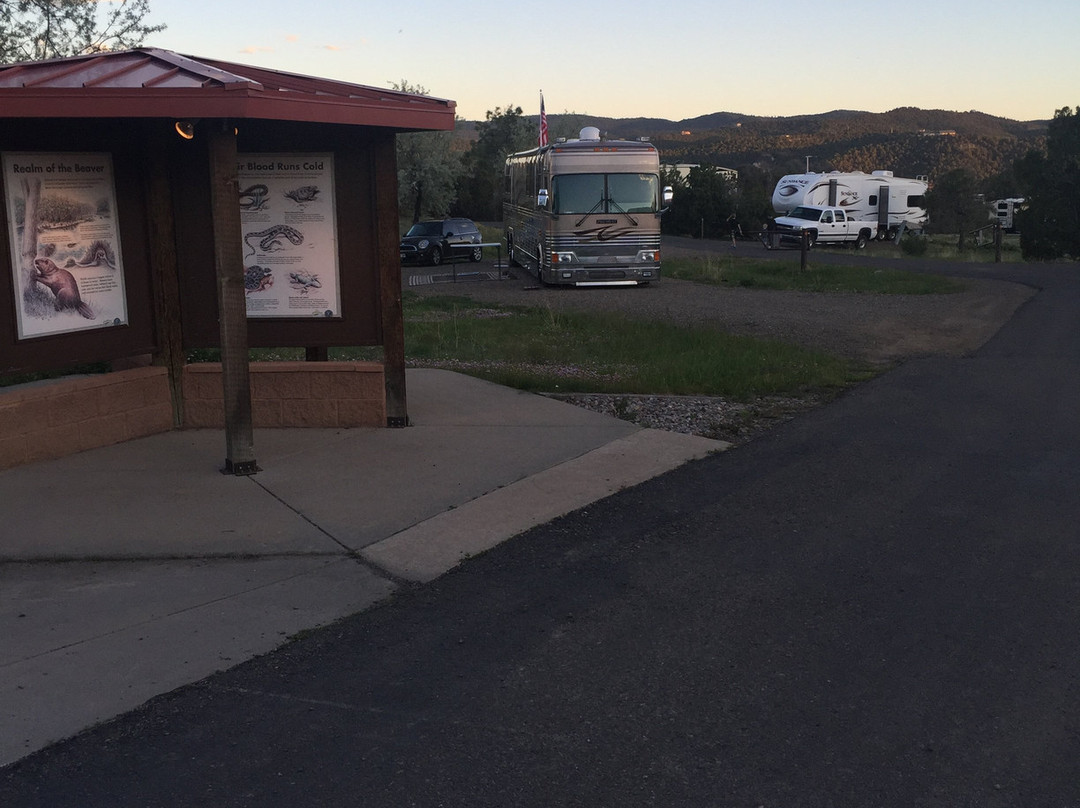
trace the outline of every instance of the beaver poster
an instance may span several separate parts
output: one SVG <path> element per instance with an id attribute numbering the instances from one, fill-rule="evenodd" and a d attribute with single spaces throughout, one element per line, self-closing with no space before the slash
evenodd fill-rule
<path id="1" fill-rule="evenodd" d="M 116 208 L 114 177 L 111 156 L 106 153 L 85 153 L 9 152 L 2 155 L 8 221 L 19 339 L 127 324 L 127 310 Z"/>
<path id="2" fill-rule="evenodd" d="M 240 153 L 238 157 L 239 198 L 247 312 L 249 317 L 341 317 L 337 247 L 333 160 L 332 153 Z"/>

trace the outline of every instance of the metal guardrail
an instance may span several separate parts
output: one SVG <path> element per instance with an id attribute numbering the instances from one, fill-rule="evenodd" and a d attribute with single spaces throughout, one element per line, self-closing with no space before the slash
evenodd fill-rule
<path id="1" fill-rule="evenodd" d="M 498 252 L 497 263 L 498 271 L 498 279 L 501 281 L 503 277 L 501 252 L 502 242 L 484 242 L 484 243 L 469 245 L 472 247 L 488 248 L 493 247 L 497 248 Z M 453 261 L 453 282 L 456 283 L 458 278 L 458 273 L 456 268 L 457 264 Z M 461 273 L 463 275 L 478 275 L 481 273 L 477 272 Z"/>

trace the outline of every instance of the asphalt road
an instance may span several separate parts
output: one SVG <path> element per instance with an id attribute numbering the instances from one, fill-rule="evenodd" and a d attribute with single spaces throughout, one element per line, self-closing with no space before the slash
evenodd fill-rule
<path id="1" fill-rule="evenodd" d="M 749 444 L 686 466 L 525 534 L 465 564 L 449 575 L 245 665 L 154 700 L 142 709 L 0 770 L 0 805 L 6 806 L 600 806 L 1079 806 L 1080 797 L 1080 269 L 1003 266 L 997 273 L 1041 288 L 974 356 L 915 359 Z"/>

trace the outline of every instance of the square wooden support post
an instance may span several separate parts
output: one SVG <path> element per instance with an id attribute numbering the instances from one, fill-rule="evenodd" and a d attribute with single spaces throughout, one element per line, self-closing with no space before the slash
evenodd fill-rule
<path id="1" fill-rule="evenodd" d="M 254 455 L 253 428 L 246 303 L 241 237 L 241 222 L 238 195 L 237 152 L 235 133 L 232 125 L 223 119 L 218 126 L 209 126 L 209 158 L 211 178 L 211 206 L 218 299 L 226 444 L 226 458 L 223 474 L 250 475 L 258 471 Z"/>
<path id="2" fill-rule="evenodd" d="M 397 193 L 396 145 L 394 135 L 379 139 L 373 150 L 376 201 L 375 205 L 377 256 L 381 295 L 381 313 L 383 342 L 387 427 L 407 427 L 408 421 L 405 376 L 404 336 Z"/>

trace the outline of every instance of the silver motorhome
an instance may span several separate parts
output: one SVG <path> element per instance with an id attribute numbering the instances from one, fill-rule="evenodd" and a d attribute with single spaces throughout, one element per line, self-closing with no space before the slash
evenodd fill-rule
<path id="1" fill-rule="evenodd" d="M 585 286 L 646 284 L 660 280 L 660 218 L 671 198 L 671 188 L 660 189 L 659 151 L 648 141 L 602 140 L 596 127 L 585 127 L 577 140 L 567 140 L 508 156 L 505 163 L 503 216 L 509 261 L 527 269 L 543 283 Z"/>
<path id="2" fill-rule="evenodd" d="M 928 188 L 926 180 L 895 177 L 892 172 L 879 170 L 868 174 L 861 172 L 835 172 L 786 175 L 778 182 L 772 197 L 773 208 L 781 216 L 801 205 L 816 205 L 844 208 L 850 218 L 877 222 L 879 238 L 894 238 L 900 228 L 922 230 L 928 221 L 925 196 Z"/>

